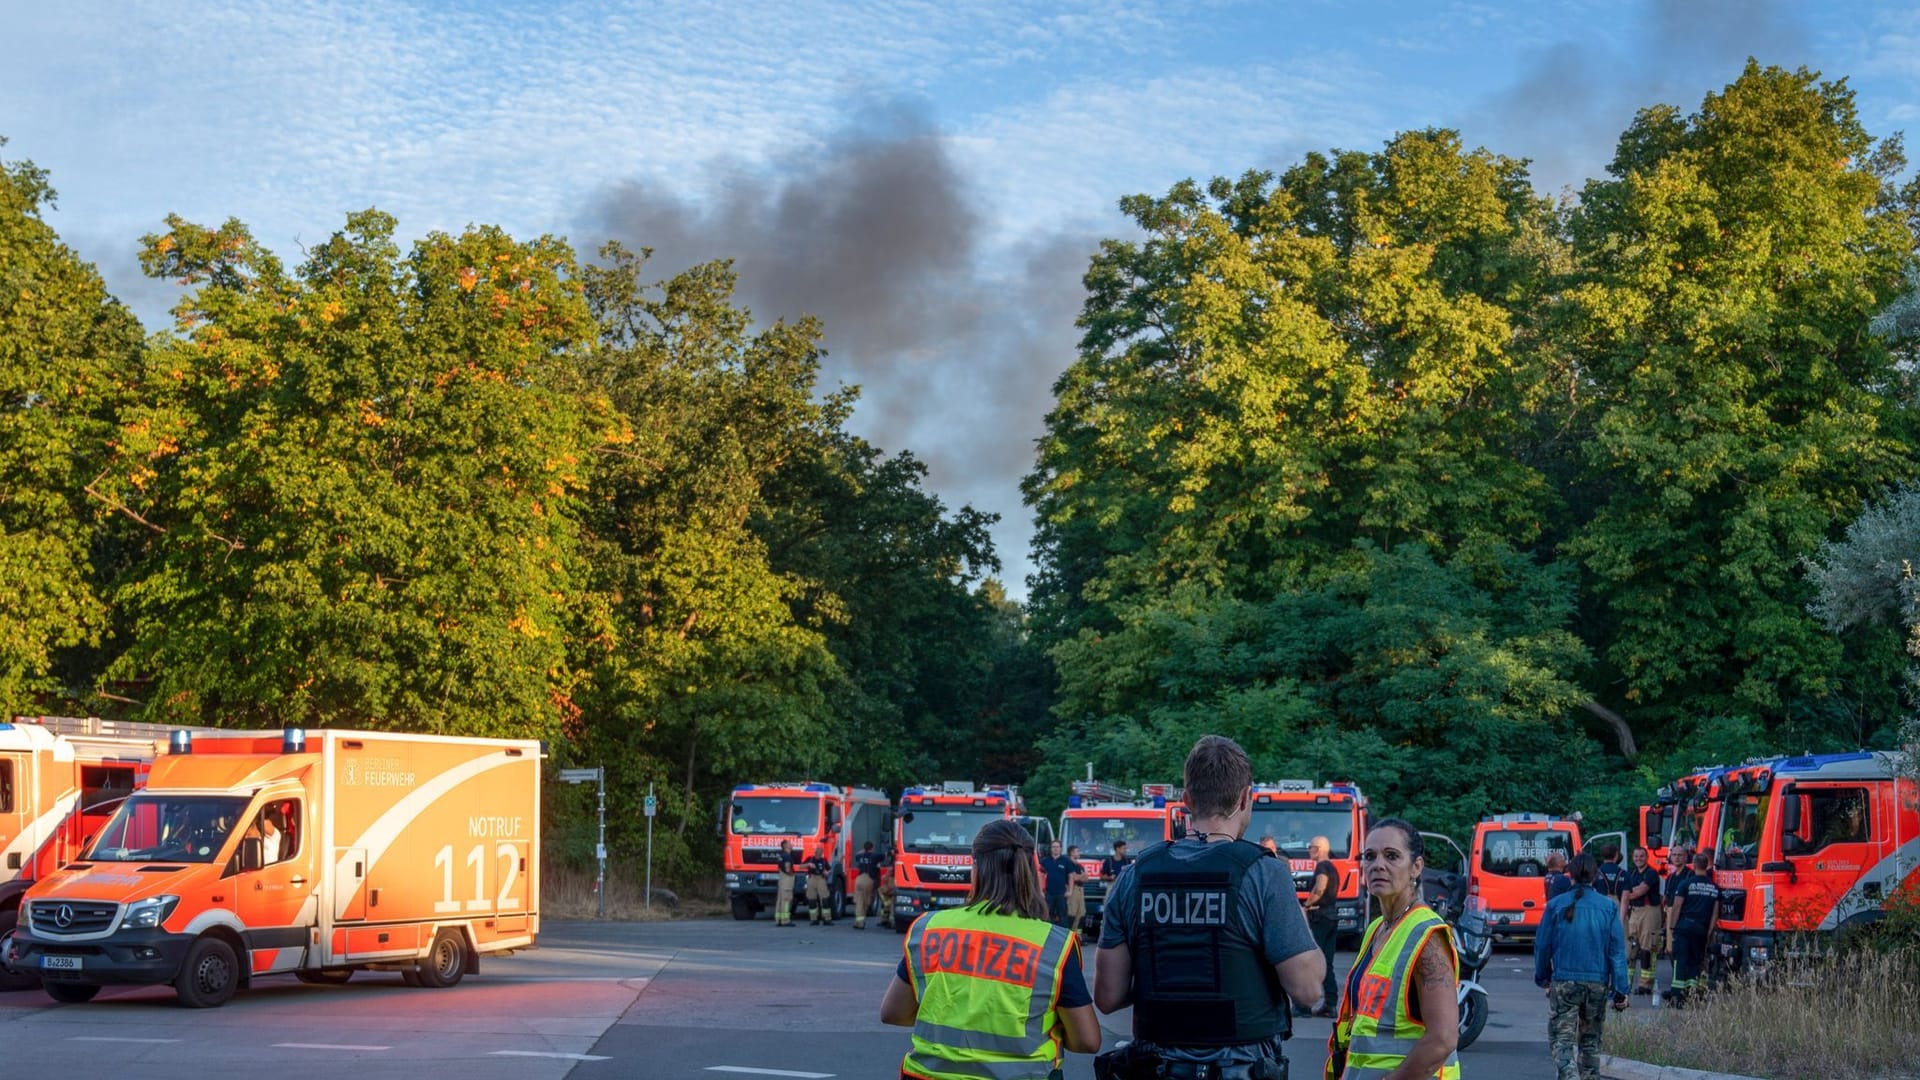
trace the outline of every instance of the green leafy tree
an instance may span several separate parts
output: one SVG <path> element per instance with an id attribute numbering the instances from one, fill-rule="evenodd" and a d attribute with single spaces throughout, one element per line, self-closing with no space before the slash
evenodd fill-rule
<path id="1" fill-rule="evenodd" d="M 1650 715 L 1736 713 L 1765 718 L 1773 728 L 1844 689 L 1850 676 L 1844 650 L 1805 610 L 1813 593 L 1798 566 L 1873 491 L 1914 472 L 1911 421 L 1887 390 L 1900 382 L 1885 341 L 1867 332 L 1870 320 L 1899 293 L 1914 241 L 1890 178 L 1904 166 L 1897 140 L 1876 142 L 1860 125 L 1846 84 L 1750 63 L 1740 78 L 1687 117 L 1667 106 L 1644 110 L 1621 139 L 1608 179 L 1589 183 L 1570 224 L 1580 270 L 1566 291 L 1568 348 L 1581 375 L 1588 515 L 1566 548 L 1588 571 L 1603 678 Z"/>
<path id="2" fill-rule="evenodd" d="M 151 343 L 134 403 L 121 414 L 110 468 L 93 490 L 105 505 L 146 531 L 146 547 L 114 590 L 130 636 L 110 675 L 146 687 L 146 716 L 199 723 L 301 723 L 511 736 L 556 735 L 573 685 L 564 647 L 569 594 L 581 574 L 575 530 L 591 449 L 620 437 L 605 409 L 566 389 L 564 357 L 591 344 L 594 330 L 565 245 L 548 238 L 522 244 L 491 228 L 425 238 L 404 258 L 392 240 L 393 219 L 373 210 L 353 215 L 291 275 L 236 222 L 210 229 L 169 217 L 167 232 L 144 238 L 147 271 L 198 287 L 176 308 L 176 333 Z"/>
<path id="3" fill-rule="evenodd" d="M 108 295 L 98 273 L 61 242 L 41 214 L 56 199 L 45 172 L 28 162 L 0 162 L 0 479 L 0 669 L 0 718 L 38 711 L 87 691 L 59 672 L 62 651 L 99 643 L 109 620 L 93 549 L 102 542 L 101 525 L 86 490 L 103 467 L 113 430 L 111 416 L 124 398 L 139 358 L 142 333 L 135 318 Z"/>

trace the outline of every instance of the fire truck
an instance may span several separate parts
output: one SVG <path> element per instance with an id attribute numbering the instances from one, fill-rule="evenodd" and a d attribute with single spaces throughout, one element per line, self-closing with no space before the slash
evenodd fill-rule
<path id="1" fill-rule="evenodd" d="M 947 781 L 941 784 L 910 787 L 902 792 L 896 813 L 894 926 L 903 934 L 918 916 L 934 909 L 964 905 L 972 880 L 971 844 L 980 829 L 996 819 L 1014 820 L 1033 833 L 1040 852 L 1052 838 L 1051 825 L 1043 818 L 1030 817 L 1016 785 L 976 785 L 963 781 Z"/>
<path id="2" fill-rule="evenodd" d="M 1308 856 L 1308 845 L 1317 835 L 1329 838 L 1330 859 L 1339 878 L 1336 902 L 1337 934 L 1354 938 L 1363 932 L 1368 922 L 1370 899 L 1361 882 L 1359 856 L 1369 822 L 1368 799 L 1357 785 L 1344 780 L 1318 786 L 1312 780 L 1284 780 L 1253 785 L 1252 816 L 1245 838 L 1259 844 L 1271 837 L 1290 864 L 1297 891 L 1303 901 L 1311 892 L 1314 863 Z"/>
<path id="3" fill-rule="evenodd" d="M 1707 796 L 1718 810 L 1717 830 L 1708 836 L 1715 849 L 1715 880 L 1723 892 L 1711 959 L 1725 971 L 1762 971 L 1779 951 L 1800 946 L 1793 936 L 1844 932 L 1883 917 L 1885 904 L 1899 892 L 1912 897 L 1920 887 L 1920 794 L 1912 778 L 1901 776 L 1904 760 L 1898 753 L 1865 751 L 1774 759 L 1726 769 Z"/>
<path id="4" fill-rule="evenodd" d="M 1701 766 L 1659 790 L 1654 805 L 1641 807 L 1639 845 L 1648 849 L 1650 863 L 1664 875 L 1670 870 L 1668 858 L 1674 846 L 1683 846 L 1693 851 L 1700 851 L 1705 836 L 1705 849 L 1712 850 L 1720 814 L 1721 804 L 1708 796 L 1715 784 L 1732 767 L 1723 765 Z"/>
<path id="5" fill-rule="evenodd" d="M 823 851 L 834 866 L 829 911 L 840 915 L 853 891 L 856 874 L 852 859 L 870 841 L 884 858 L 892 845 L 892 807 L 884 792 L 807 780 L 737 785 L 723 804 L 719 830 L 724 842 L 724 881 L 734 919 L 746 921 L 773 904 L 777 889 L 776 861 L 781 841 L 790 841 L 796 865 Z M 806 875 L 796 870 L 794 903 L 797 910 L 805 907 Z"/>
<path id="6" fill-rule="evenodd" d="M 93 833 L 106 823 L 121 799 L 143 784 L 157 749 L 176 728 L 165 725 L 106 721 L 95 718 L 35 717 L 0 724 L 0 955 L 16 928 L 21 897 L 33 883 L 60 868 L 77 856 Z M 38 982 L 37 974 L 0 971 L 0 990 L 28 988 Z"/>
<path id="7" fill-rule="evenodd" d="M 1086 906 L 1085 926 L 1096 931 L 1100 924 L 1107 884 L 1100 879 L 1102 861 L 1113 854 L 1115 841 L 1125 841 L 1131 855 L 1136 855 L 1147 846 L 1184 835 L 1184 821 L 1180 811 L 1180 789 L 1171 784 L 1146 784 L 1139 792 L 1092 780 L 1073 782 L 1067 808 L 1062 815 L 1058 832 L 1063 848 L 1079 847 L 1079 862 L 1087 878 L 1082 887 Z"/>
<path id="8" fill-rule="evenodd" d="M 1587 847 L 1596 847 L 1608 841 L 1624 844 L 1627 838 L 1624 831 L 1592 835 L 1583 846 L 1578 813 L 1567 817 L 1523 812 L 1484 816 L 1476 826 L 1470 851 L 1469 894 L 1478 898 L 1487 906 L 1489 927 L 1497 938 L 1533 937 L 1546 904 L 1546 859 L 1555 852 L 1568 860 Z"/>
<path id="9" fill-rule="evenodd" d="M 396 971 L 410 986 L 451 987 L 478 969 L 480 957 L 533 947 L 539 930 L 540 743 L 528 741 L 289 728 L 280 733 L 175 731 L 142 789 L 127 797 L 81 858 L 32 886 L 21 905 L 22 919 L 8 949 L 8 967 L 39 972 L 48 996 L 69 1005 L 89 1001 L 106 985 L 173 985 L 182 1006 L 217 1007 L 258 977 L 286 973 L 312 983 L 341 983 L 362 970 Z"/>

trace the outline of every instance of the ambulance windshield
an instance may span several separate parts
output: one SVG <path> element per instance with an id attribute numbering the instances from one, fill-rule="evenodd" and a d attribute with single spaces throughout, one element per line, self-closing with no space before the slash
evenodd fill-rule
<path id="1" fill-rule="evenodd" d="M 211 862 L 217 856 L 249 805 L 247 798 L 218 796 L 177 796 L 143 793 L 128 798 L 97 837 L 87 857 L 101 861 L 130 862 Z"/>
<path id="2" fill-rule="evenodd" d="M 1344 859 L 1352 857 L 1353 810 L 1351 804 L 1255 804 L 1244 839 L 1260 844 L 1269 836 L 1275 840 L 1283 856 L 1292 859 L 1307 859 L 1308 844 L 1316 837 L 1325 836 L 1329 841 L 1331 858 Z"/>
<path id="3" fill-rule="evenodd" d="M 1062 836 L 1063 847 L 1079 847 L 1081 858 L 1102 858 L 1112 854 L 1114 841 L 1125 841 L 1130 851 L 1138 854 L 1145 846 L 1165 840 L 1164 817 L 1109 817 L 1096 815 L 1090 816 L 1072 816 L 1065 821 Z"/>
<path id="4" fill-rule="evenodd" d="M 788 835 L 815 836 L 820 830 L 821 799 L 814 797 L 735 796 L 730 830 L 736 835 Z"/>
<path id="5" fill-rule="evenodd" d="M 982 808 L 955 808 L 921 807 L 912 809 L 912 821 L 902 821 L 902 836 L 905 847 L 915 852 L 961 854 L 970 853 L 974 836 L 982 827 L 1005 816 L 1001 811 Z"/>

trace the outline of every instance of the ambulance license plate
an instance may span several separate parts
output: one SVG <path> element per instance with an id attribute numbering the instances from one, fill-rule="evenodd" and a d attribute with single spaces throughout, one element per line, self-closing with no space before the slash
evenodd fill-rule
<path id="1" fill-rule="evenodd" d="M 77 971 L 82 969 L 82 958 L 77 956 L 44 955 L 41 959 L 42 970 L 54 970 Z"/>

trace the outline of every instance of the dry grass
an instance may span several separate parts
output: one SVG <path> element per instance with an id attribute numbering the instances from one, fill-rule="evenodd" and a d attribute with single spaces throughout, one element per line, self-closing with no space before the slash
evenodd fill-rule
<path id="1" fill-rule="evenodd" d="M 1650 1063 L 1789 1080 L 1871 1080 L 1920 1076 L 1920 955 L 1910 951 L 1888 955 L 1858 952 L 1833 959 L 1777 966 L 1764 981 L 1739 980 L 1684 1009 L 1636 1010 L 1606 1026 L 1605 1049 L 1610 1054 Z"/>
<path id="2" fill-rule="evenodd" d="M 656 881 L 651 910 L 644 903 L 644 885 L 638 876 L 610 870 L 606 884 L 606 917 L 611 920 L 640 921 L 715 917 L 728 913 L 725 896 L 717 892 L 712 896 L 669 892 Z M 599 910 L 594 871 L 549 864 L 543 870 L 541 901 L 542 914 L 554 918 L 596 918 Z"/>

